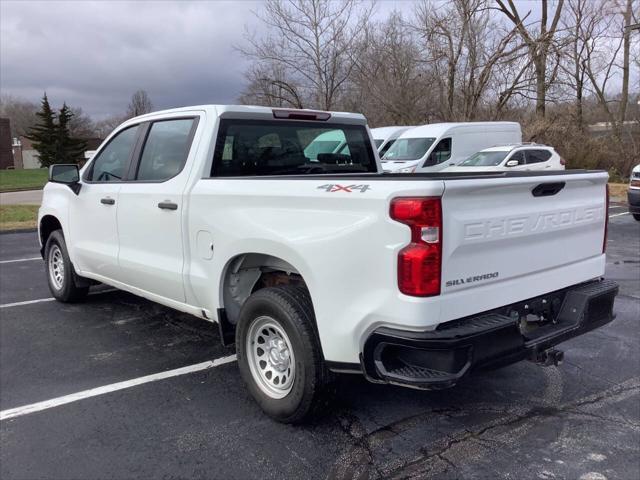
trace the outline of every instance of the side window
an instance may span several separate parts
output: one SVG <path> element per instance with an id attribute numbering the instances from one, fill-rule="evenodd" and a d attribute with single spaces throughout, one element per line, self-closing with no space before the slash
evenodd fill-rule
<path id="1" fill-rule="evenodd" d="M 524 165 L 525 163 L 525 159 L 524 152 L 522 151 L 516 151 L 509 159 L 509 161 L 513 160 L 517 160 L 518 161 L 518 165 Z"/>
<path id="2" fill-rule="evenodd" d="M 451 158 L 451 147 L 452 143 L 451 138 L 445 138 L 440 141 L 436 146 L 430 155 L 431 165 L 439 164 Z"/>
<path id="3" fill-rule="evenodd" d="M 194 119 L 159 120 L 151 124 L 144 146 L 138 169 L 136 180 L 147 181 L 162 181 L 172 178 L 180 172 L 188 155 L 191 143 L 191 133 L 194 123 Z"/>
<path id="4" fill-rule="evenodd" d="M 384 155 L 395 142 L 395 138 L 394 140 L 391 140 L 385 144 L 379 153 L 380 158 L 382 158 Z"/>
<path id="5" fill-rule="evenodd" d="M 119 133 L 102 149 L 94 160 L 85 179 L 89 181 L 100 182 L 107 182 L 120 181 L 123 177 L 128 167 L 130 158 L 135 142 L 139 126 L 134 126 L 124 130 Z"/>
<path id="6" fill-rule="evenodd" d="M 547 150 L 527 150 L 526 154 L 527 160 L 527 164 L 540 163 L 545 162 L 551 158 L 552 154 Z"/>

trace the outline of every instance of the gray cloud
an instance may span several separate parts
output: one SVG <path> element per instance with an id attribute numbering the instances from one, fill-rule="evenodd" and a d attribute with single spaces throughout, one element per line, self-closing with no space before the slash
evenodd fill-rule
<path id="1" fill-rule="evenodd" d="M 232 47 L 241 43 L 244 25 L 260 28 L 250 10 L 259 8 L 259 3 L 246 1 L 154 2 L 127 2 L 117 1 L 87 2 L 73 1 L 23 2 L 3 0 L 0 4 L 0 84 L 2 92 L 38 101 L 45 89 L 54 105 L 60 105 L 64 101 L 73 106 L 79 106 L 96 118 L 124 112 L 132 92 L 141 88 L 146 89 L 157 108 L 207 103 L 234 103 L 243 87 L 243 73 L 247 63 Z"/>

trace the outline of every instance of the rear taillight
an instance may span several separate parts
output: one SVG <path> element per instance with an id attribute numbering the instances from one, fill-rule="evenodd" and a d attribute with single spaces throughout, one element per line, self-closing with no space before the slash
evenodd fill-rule
<path id="1" fill-rule="evenodd" d="M 606 251 L 608 231 L 609 208 L 610 196 L 609 190 L 609 186 L 607 183 L 606 188 L 606 204 L 605 213 L 604 234 L 602 251 L 603 255 Z"/>
<path id="2" fill-rule="evenodd" d="M 566 165 L 566 160 L 564 158 L 560 157 L 560 163 L 563 167 L 564 166 Z"/>
<path id="3" fill-rule="evenodd" d="M 636 188 L 640 188 L 640 179 L 634 179 L 630 181 L 630 187 Z"/>
<path id="4" fill-rule="evenodd" d="M 441 200 L 437 197 L 408 197 L 392 199 L 390 213 L 391 218 L 409 226 L 411 231 L 411 242 L 399 252 L 397 269 L 399 290 L 406 295 L 425 297 L 439 295 L 441 287 L 442 237 L 442 219 Z"/>

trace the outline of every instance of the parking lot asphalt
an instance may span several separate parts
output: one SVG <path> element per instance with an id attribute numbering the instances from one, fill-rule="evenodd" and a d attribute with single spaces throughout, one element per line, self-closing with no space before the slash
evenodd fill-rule
<path id="1" fill-rule="evenodd" d="M 10 418 L 0 419 L 0 479 L 197 478 L 261 479 L 276 478 L 519 478 L 603 480 L 601 479 L 640 479 L 640 225 L 619 206 L 611 210 L 606 274 L 622 286 L 615 307 L 618 318 L 605 327 L 561 345 L 566 361 L 559 367 L 540 367 L 526 361 L 495 371 L 473 375 L 451 390 L 425 392 L 372 384 L 357 376 L 340 376 L 336 400 L 321 417 L 304 426 L 283 426 L 264 416 L 245 390 L 234 362 L 121 389 Z M 0 234 L 0 415 L 20 407 L 232 355 L 234 349 L 221 347 L 216 326 L 122 292 L 100 289 L 81 304 L 65 305 L 52 301 L 21 303 L 49 298 L 42 260 L 29 260 L 39 256 L 36 234 Z"/>

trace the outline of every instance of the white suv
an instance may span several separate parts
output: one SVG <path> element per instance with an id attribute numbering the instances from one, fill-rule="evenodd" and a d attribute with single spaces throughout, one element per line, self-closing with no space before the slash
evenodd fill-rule
<path id="1" fill-rule="evenodd" d="M 456 166 L 447 168 L 446 172 L 499 171 L 512 170 L 516 171 L 541 170 L 565 170 L 565 162 L 553 147 L 537 144 L 527 144 L 523 143 L 491 147 L 478 152 L 461 162 Z"/>

